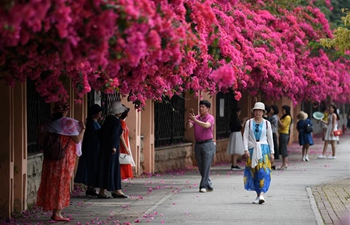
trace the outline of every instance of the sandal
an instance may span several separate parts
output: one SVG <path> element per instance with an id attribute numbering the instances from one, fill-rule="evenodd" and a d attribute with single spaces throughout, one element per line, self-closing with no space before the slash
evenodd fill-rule
<path id="1" fill-rule="evenodd" d="M 281 170 L 283 170 L 289 168 L 286 166 L 282 166 L 278 169 Z"/>
<path id="2" fill-rule="evenodd" d="M 107 199 L 112 198 L 110 196 L 98 194 L 98 198 Z"/>
<path id="3" fill-rule="evenodd" d="M 86 196 L 98 196 L 99 194 L 95 191 L 97 190 L 92 189 L 88 189 L 87 191 L 86 189 Z"/>
<path id="4" fill-rule="evenodd" d="M 124 194 L 120 194 L 112 193 L 112 197 L 115 198 L 129 198 L 129 196 Z"/>

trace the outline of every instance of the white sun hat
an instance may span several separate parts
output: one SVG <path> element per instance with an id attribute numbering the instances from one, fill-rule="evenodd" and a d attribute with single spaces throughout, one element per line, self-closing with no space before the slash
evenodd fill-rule
<path id="1" fill-rule="evenodd" d="M 252 112 L 257 109 L 262 110 L 263 110 L 265 114 L 266 112 L 264 103 L 260 102 L 256 102 L 254 106 L 251 110 L 251 112 Z"/>
<path id="2" fill-rule="evenodd" d="M 116 101 L 112 103 L 111 106 L 110 111 L 109 109 L 110 114 L 114 115 L 123 113 L 123 112 L 127 110 L 127 106 L 126 108 L 120 101 Z"/>

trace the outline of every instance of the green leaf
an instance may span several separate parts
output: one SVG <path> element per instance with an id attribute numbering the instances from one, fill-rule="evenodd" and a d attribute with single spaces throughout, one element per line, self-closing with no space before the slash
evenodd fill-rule
<path id="1" fill-rule="evenodd" d="M 162 49 L 165 49 L 167 46 L 167 42 L 168 42 L 166 38 L 161 38 L 161 45 Z"/>

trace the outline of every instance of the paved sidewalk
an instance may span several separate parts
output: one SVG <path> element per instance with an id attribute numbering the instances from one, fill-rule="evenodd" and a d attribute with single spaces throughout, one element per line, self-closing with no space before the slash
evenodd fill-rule
<path id="1" fill-rule="evenodd" d="M 84 196 L 84 192 L 75 191 L 69 207 L 64 210 L 65 216 L 72 218 L 71 222 L 65 224 L 87 225 L 98 224 L 195 224 L 233 224 L 254 225 L 258 223 L 272 225 L 290 224 L 303 225 L 339 224 L 339 219 L 350 213 L 350 134 L 344 134 L 337 148 L 337 160 L 326 159 L 322 160 L 316 158 L 322 151 L 323 143 L 319 137 L 315 137 L 315 145 L 310 148 L 310 162 L 301 162 L 301 148 L 295 143 L 288 147 L 290 153 L 288 170 L 273 170 L 271 186 L 265 197 L 267 201 L 262 205 L 255 205 L 251 203 L 255 198 L 255 193 L 245 191 L 243 187 L 243 171 L 231 171 L 229 164 L 216 165 L 212 167 L 211 176 L 214 186 L 214 192 L 198 193 L 198 186 L 200 178 L 196 168 L 170 172 L 166 174 L 144 175 L 139 178 L 123 182 L 124 192 L 130 195 L 130 199 L 100 199 Z M 49 220 L 50 212 L 33 211 L 25 213 L 21 219 L 16 219 L 10 222 L 0 224 L 51 224 L 55 222 Z M 276 162 L 277 167 L 281 164 L 280 160 Z"/>
<path id="2" fill-rule="evenodd" d="M 325 224 L 329 225 L 336 224 L 340 224 L 340 220 L 346 217 L 350 218 L 350 178 L 342 179 L 314 187 L 312 187 L 312 193 L 315 199 L 316 204 L 318 209 Z M 350 225 L 350 220 L 347 221 L 349 222 L 343 225 Z"/>

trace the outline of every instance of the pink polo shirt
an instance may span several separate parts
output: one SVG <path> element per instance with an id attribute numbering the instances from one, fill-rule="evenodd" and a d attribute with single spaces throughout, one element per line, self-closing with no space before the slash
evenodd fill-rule
<path id="1" fill-rule="evenodd" d="M 197 120 L 204 122 L 208 122 L 212 125 L 208 128 L 204 128 L 200 126 L 192 121 L 191 122 L 194 126 L 194 132 L 195 140 L 198 141 L 202 141 L 210 139 L 214 138 L 213 137 L 213 133 L 214 117 L 208 113 L 207 114 L 207 115 L 202 118 L 198 114 L 196 117 Z"/>

